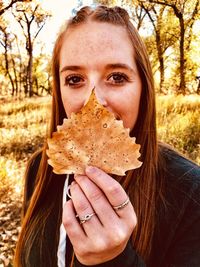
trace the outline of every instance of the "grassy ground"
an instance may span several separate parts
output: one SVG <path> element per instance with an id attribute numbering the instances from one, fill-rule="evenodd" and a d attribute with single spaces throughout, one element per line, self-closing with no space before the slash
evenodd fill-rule
<path id="1" fill-rule="evenodd" d="M 8 100 L 4 99 L 0 100 L 0 179 L 0 259 L 0 267 L 7 266 L 11 267 L 16 242 L 20 229 L 20 221 L 21 205 L 23 186 L 23 176 L 26 164 L 32 153 L 40 147 L 42 146 L 45 134 L 49 108 L 50 98 L 39 98 L 30 100 L 18 101 Z"/>
<path id="2" fill-rule="evenodd" d="M 23 175 L 27 161 L 31 154 L 40 147 L 42 146 L 46 130 L 46 124 L 49 116 L 50 98 L 38 98 L 30 100 L 28 99 L 21 101 L 5 100 L 0 100 L 0 192 L 0 230 L 1 234 L 0 239 L 0 267 L 7 266 L 12 266 L 12 259 L 17 238 L 20 228 L 20 213 L 23 185 Z M 159 96 L 157 99 L 157 109 L 158 117 L 157 122 L 159 139 L 166 142 L 171 145 L 191 159 L 200 164 L 200 96 L 193 95 L 191 96 L 173 96 Z"/>

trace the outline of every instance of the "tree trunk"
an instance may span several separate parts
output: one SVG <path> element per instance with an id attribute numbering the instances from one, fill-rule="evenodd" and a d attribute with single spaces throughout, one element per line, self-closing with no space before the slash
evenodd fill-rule
<path id="1" fill-rule="evenodd" d="M 15 85 L 11 75 L 9 71 L 8 74 L 12 87 L 12 96 L 14 96 L 15 89 Z"/>
<path id="2" fill-rule="evenodd" d="M 164 89 L 163 91 L 164 85 L 165 76 L 164 73 L 164 60 L 162 56 L 159 60 L 160 64 L 160 93 L 164 93 Z"/>
<path id="3" fill-rule="evenodd" d="M 37 75 L 36 77 L 35 75 L 34 80 L 37 94 L 39 95 L 39 87 Z"/>
<path id="4" fill-rule="evenodd" d="M 160 31 L 158 28 L 156 31 L 156 44 L 158 56 L 159 62 L 160 79 L 160 93 L 163 93 L 164 77 L 165 79 L 164 74 L 164 61 L 163 56 L 162 45 L 161 40 Z"/>
<path id="5" fill-rule="evenodd" d="M 5 59 L 6 71 L 6 76 L 7 74 L 11 83 L 12 89 L 12 96 L 14 96 L 15 89 L 15 85 L 11 74 L 9 70 L 9 66 L 8 53 L 7 47 L 8 43 L 7 40 L 8 42 L 7 37 L 7 35 L 5 35 L 5 48 L 4 46 L 5 50 L 4 55 Z"/>
<path id="6" fill-rule="evenodd" d="M 197 89 L 196 93 L 199 95 L 200 95 L 200 78 L 199 76 Z"/>
<path id="7" fill-rule="evenodd" d="M 18 81 L 17 74 L 16 70 L 15 61 L 12 55 L 12 59 L 10 60 L 12 60 L 13 70 L 14 75 L 15 79 L 14 78 L 15 84 L 15 95 L 18 96 Z"/>
<path id="8" fill-rule="evenodd" d="M 22 94 L 22 83 L 23 85 L 22 76 L 22 68 L 21 57 L 20 55 L 20 59 L 19 74 L 19 94 L 20 98 Z"/>
<path id="9" fill-rule="evenodd" d="M 26 73 L 26 77 L 25 75 L 23 80 L 24 82 L 24 93 L 26 98 L 28 95 L 29 90 L 28 85 L 28 67 L 27 65 L 25 69 Z"/>
<path id="10" fill-rule="evenodd" d="M 180 93 L 185 95 L 186 91 L 185 76 L 185 61 L 184 46 L 185 30 L 184 26 L 184 22 L 182 14 L 181 13 L 179 17 L 180 29 L 180 41 L 179 45 L 180 49 L 180 83 L 179 88 L 177 93 Z"/>
<path id="11" fill-rule="evenodd" d="M 19 46 L 18 39 L 17 35 L 15 35 L 18 52 L 19 62 L 18 80 L 18 94 L 20 98 L 22 94 L 22 87 L 23 83 L 22 74 L 23 70 L 22 70 L 23 68 L 22 67 L 23 63 L 22 65 L 22 59 L 20 50 Z"/>
<path id="12" fill-rule="evenodd" d="M 32 71 L 33 61 L 32 48 L 30 52 L 29 50 L 29 55 L 28 70 L 28 85 L 29 97 L 32 97 L 33 96 L 32 85 Z"/>
<path id="13" fill-rule="evenodd" d="M 160 80 L 160 93 L 163 93 L 164 82 L 165 76 L 164 69 L 164 65 L 163 50 L 161 38 L 161 27 L 162 17 L 165 7 L 161 7 L 159 15 L 157 14 L 155 9 L 153 7 L 152 10 L 157 18 L 157 24 L 155 24 L 153 17 L 152 17 L 150 12 L 143 4 L 142 6 L 143 8 L 146 12 L 149 17 L 150 21 L 151 21 L 154 28 L 155 33 L 156 37 L 156 45 L 158 58 L 159 62 Z"/>
<path id="14" fill-rule="evenodd" d="M 30 28 L 30 23 L 28 26 L 28 32 L 27 49 L 28 55 L 29 57 L 28 62 L 27 73 L 28 71 L 27 75 L 28 87 L 29 97 L 32 97 L 33 93 L 32 88 L 32 76 L 33 60 L 33 50 L 31 37 Z"/>

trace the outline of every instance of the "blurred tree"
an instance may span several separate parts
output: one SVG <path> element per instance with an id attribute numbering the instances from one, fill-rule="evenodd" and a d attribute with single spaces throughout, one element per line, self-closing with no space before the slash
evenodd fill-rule
<path id="1" fill-rule="evenodd" d="M 171 15 L 169 10 L 166 10 L 166 6 L 164 6 L 164 5 L 160 7 L 155 4 L 149 3 L 139 0 L 139 4 L 144 11 L 145 11 L 148 16 L 149 19 L 153 26 L 153 30 L 155 34 L 155 40 L 157 53 L 157 57 L 159 64 L 159 71 L 160 75 L 159 84 L 160 82 L 159 89 L 160 93 L 163 93 L 165 90 L 164 86 L 165 80 L 165 60 L 166 56 L 165 53 L 170 46 L 171 48 L 178 39 L 178 36 L 174 34 L 177 30 L 177 25 L 174 19 Z M 149 47 L 150 43 L 147 47 L 149 51 Z"/>
<path id="2" fill-rule="evenodd" d="M 17 75 L 15 65 L 15 61 L 12 54 L 12 47 L 15 37 L 12 33 L 8 31 L 8 24 L 1 16 L 0 21 L 0 43 L 4 50 L 3 54 L 4 56 L 4 60 L 1 64 L 5 74 L 5 77 L 8 76 L 12 89 L 12 95 L 16 94 L 18 90 Z"/>
<path id="3" fill-rule="evenodd" d="M 200 76 L 200 48 L 199 50 L 200 38 L 199 31 L 195 31 L 194 29 L 192 36 L 191 37 L 190 47 L 186 50 L 186 70 L 187 68 L 186 75 L 186 82 L 187 90 L 192 93 L 197 92 L 199 93 L 198 84 L 199 81 L 198 81 L 197 77 Z M 188 51 L 190 52 L 187 53 L 187 50 Z M 196 25 L 198 25 L 197 22 Z"/>
<path id="4" fill-rule="evenodd" d="M 172 8 L 175 15 L 178 19 L 179 23 L 179 32 L 180 36 L 179 43 L 180 65 L 179 67 L 180 73 L 180 83 L 177 92 L 178 93 L 186 94 L 185 69 L 186 71 L 186 62 L 185 49 L 190 47 L 191 38 L 192 34 L 192 29 L 195 19 L 199 16 L 200 12 L 200 0 L 148 0 L 147 2 L 153 3 Z"/>
<path id="5" fill-rule="evenodd" d="M 41 54 L 36 57 L 35 58 L 33 65 L 33 94 L 39 96 L 46 95 L 51 93 L 51 63 L 50 65 L 51 58 L 46 55 L 43 53 L 43 49 L 41 49 Z"/>
<path id="6" fill-rule="evenodd" d="M 41 8 L 40 4 L 36 2 L 33 2 L 29 3 L 17 4 L 16 8 L 13 12 L 13 14 L 16 19 L 21 27 L 22 30 L 26 41 L 26 48 L 28 56 L 27 75 L 25 90 L 25 95 L 30 97 L 33 95 L 32 84 L 32 79 L 33 59 L 33 55 L 34 43 L 40 32 L 45 24 L 47 20 L 50 16 L 50 14 L 45 11 Z"/>
<path id="7" fill-rule="evenodd" d="M 4 23 L 3 25 L 3 21 L 1 17 L 0 19 L 0 44 L 3 48 L 2 52 L 3 50 L 2 56 L 4 60 L 1 60 L 0 63 L 1 68 L 1 72 L 0 73 L 6 78 L 7 76 L 9 80 L 9 84 L 4 78 L 2 82 L 2 87 L 5 87 L 4 84 L 6 85 L 6 88 L 0 88 L 8 93 L 11 88 L 11 92 L 12 96 L 21 96 L 22 94 L 23 78 L 24 69 L 23 68 L 22 57 L 21 55 L 19 41 L 17 35 L 11 32 L 8 26 L 10 24 Z"/>
<path id="8" fill-rule="evenodd" d="M 19 92 L 18 90 L 17 95 L 21 96 L 23 92 L 22 91 L 22 87 L 24 86 L 23 81 L 23 74 L 25 77 L 25 73 L 23 64 L 21 48 L 22 45 L 20 45 L 20 40 L 19 40 L 17 35 L 13 33 L 13 34 L 15 38 L 15 42 L 16 46 L 15 45 L 16 50 L 15 55 L 15 61 L 17 61 L 18 69 L 18 84 Z"/>
<path id="9" fill-rule="evenodd" d="M 18 2 L 29 2 L 32 0 L 13 0 L 9 1 L 9 4 L 8 1 L 1 0 L 0 3 L 0 16 L 2 15 L 15 4 Z"/>
<path id="10" fill-rule="evenodd" d="M 196 76 L 197 82 L 198 80 L 198 84 L 197 88 L 196 93 L 200 95 L 200 76 Z"/>
<path id="11" fill-rule="evenodd" d="M 144 20 L 146 15 L 146 11 L 145 13 L 143 7 L 139 5 L 135 5 L 133 9 L 133 5 L 131 8 L 131 12 L 132 18 L 135 22 L 137 26 L 136 25 L 138 32 L 142 26 Z"/>
<path id="12" fill-rule="evenodd" d="M 167 48 L 163 46 L 162 39 L 162 34 L 161 32 L 163 15 L 165 8 L 165 7 L 159 8 L 161 9 L 156 9 L 156 6 L 151 4 L 152 5 L 145 5 L 145 4 L 141 2 L 141 7 L 144 9 L 148 16 L 152 24 L 154 29 L 156 42 L 157 54 L 159 62 L 160 80 L 160 86 L 159 86 L 161 94 L 163 92 L 164 76 L 164 53 L 166 49 Z"/>
<path id="13" fill-rule="evenodd" d="M 160 7 L 147 1 L 139 0 L 127 0 L 123 2 L 123 4 L 129 12 L 131 18 L 135 23 L 136 28 L 139 30 L 142 28 L 147 27 L 146 31 L 151 32 L 156 34 L 154 39 L 154 35 L 148 36 L 144 38 L 145 43 L 148 43 L 147 48 L 153 62 L 153 66 L 154 70 L 158 68 L 156 66 L 158 61 L 159 63 L 160 82 L 159 89 L 160 92 L 164 92 L 165 70 L 164 62 L 165 60 L 164 56 L 165 52 L 169 47 L 173 45 L 176 40 L 175 35 L 167 33 L 162 29 L 166 27 L 166 19 L 164 23 L 163 22 L 165 13 L 165 6 Z M 99 1 L 98 2 L 106 4 L 107 2 L 111 5 L 110 1 Z M 149 27 L 149 20 L 153 27 Z M 147 16 L 150 19 L 147 21 Z M 154 42 L 156 45 L 155 47 Z"/>
<path id="14" fill-rule="evenodd" d="M 176 92 L 185 94 L 189 89 L 188 83 L 195 80 L 195 72 L 197 72 L 197 66 L 199 62 L 194 64 L 194 54 L 192 51 L 195 47 L 190 43 L 195 42 L 194 37 L 193 27 L 200 14 L 200 0 L 124 0 L 117 3 L 125 7 L 128 11 L 138 30 L 141 30 L 141 34 L 145 30 L 147 34 L 144 38 L 144 40 L 147 45 L 147 49 L 150 54 L 151 60 L 153 63 L 154 74 L 158 68 L 160 77 L 160 91 L 166 90 L 166 84 L 169 85 L 169 81 L 165 82 L 165 71 L 167 67 L 168 75 L 174 75 L 170 78 L 171 84 L 176 91 Z M 110 6 L 116 5 L 116 1 L 99 0 L 98 3 L 103 4 L 107 4 Z M 156 67 L 156 61 L 160 62 L 158 67 Z M 149 20 L 153 27 L 152 29 L 149 24 Z"/>

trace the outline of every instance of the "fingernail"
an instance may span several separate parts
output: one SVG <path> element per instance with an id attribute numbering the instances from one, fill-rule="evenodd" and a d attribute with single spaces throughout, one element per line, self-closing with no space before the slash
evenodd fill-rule
<path id="1" fill-rule="evenodd" d="M 86 172 L 89 173 L 94 173 L 98 170 L 94 167 L 92 166 L 87 166 L 86 168 Z"/>

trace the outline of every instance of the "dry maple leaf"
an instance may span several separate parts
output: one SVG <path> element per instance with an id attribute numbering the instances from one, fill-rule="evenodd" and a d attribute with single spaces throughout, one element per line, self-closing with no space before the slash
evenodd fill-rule
<path id="1" fill-rule="evenodd" d="M 97 101 L 95 94 L 94 89 L 88 101 L 78 113 L 72 113 L 70 119 L 65 119 L 62 125 L 57 127 L 57 132 L 54 132 L 52 138 L 47 140 L 49 149 L 47 150 L 48 162 L 53 168 L 54 173 L 61 174 L 84 174 L 87 165 L 95 166 L 101 169 L 107 173 L 119 175 L 125 175 L 125 171 L 141 167 L 142 162 L 138 161 L 140 145 L 135 143 L 135 137 L 131 138 L 129 135 L 129 129 L 123 127 L 123 122 L 120 120 L 116 120 L 113 113 L 110 112 Z"/>

